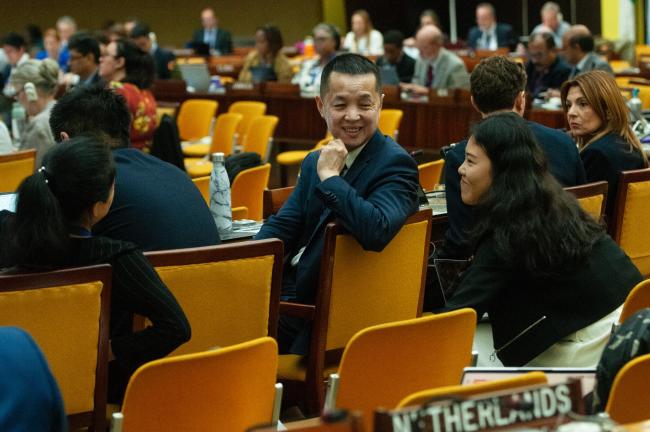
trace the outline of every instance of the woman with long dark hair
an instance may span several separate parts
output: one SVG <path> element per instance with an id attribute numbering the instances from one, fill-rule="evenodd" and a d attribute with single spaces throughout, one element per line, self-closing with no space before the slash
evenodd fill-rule
<path id="1" fill-rule="evenodd" d="M 621 171 L 646 168 L 648 164 L 639 140 L 630 127 L 628 118 L 629 110 L 613 77 L 604 71 L 592 71 L 580 75 L 564 83 L 561 89 L 562 105 L 566 114 L 571 134 L 578 144 L 588 182 L 593 182 L 605 180 L 609 185 L 607 205 L 607 214 L 611 217 L 617 192 L 618 180 Z"/>
<path id="2" fill-rule="evenodd" d="M 289 83 L 293 75 L 291 66 L 288 59 L 281 51 L 283 44 L 283 39 L 279 28 L 273 25 L 265 25 L 256 29 L 255 38 L 255 49 L 248 54 L 238 78 L 242 82 L 254 82 L 273 81 Z"/>
<path id="3" fill-rule="evenodd" d="M 93 138 L 81 137 L 59 143 L 45 155 L 43 164 L 36 173 L 26 178 L 19 187 L 15 214 L 0 213 L 0 235 L 2 247 L 0 251 L 0 268 L 15 268 L 20 271 L 47 270 L 63 267 L 74 267 L 105 263 L 112 264 L 113 278 L 111 297 L 110 340 L 111 355 L 114 359 L 109 366 L 109 400 L 118 402 L 132 373 L 142 364 L 166 355 L 190 338 L 190 326 L 180 306 L 142 253 L 131 243 L 91 235 L 91 228 L 108 213 L 114 194 L 115 167 L 109 148 Z M 134 333 L 132 329 L 132 316 L 135 312 L 151 320 L 152 326 Z"/>
<path id="4" fill-rule="evenodd" d="M 595 366 L 609 337 L 612 323 L 617 321 L 621 307 L 628 293 L 642 278 L 636 267 L 593 218 L 582 210 L 574 197 L 565 192 L 548 170 L 546 158 L 523 119 L 514 113 L 489 115 L 474 127 L 466 149 L 466 159 L 459 169 L 461 177 L 461 197 L 464 203 L 475 206 L 475 223 L 471 236 L 476 250 L 471 266 L 461 278 L 457 289 L 448 300 L 444 310 L 473 307 L 481 317 L 487 311 L 491 320 L 495 354 L 506 366 Z"/>
<path id="5" fill-rule="evenodd" d="M 131 127 L 131 146 L 140 149 L 150 146 L 156 126 L 156 101 L 150 89 L 153 83 L 155 70 L 153 58 L 147 53 L 143 51 L 130 40 L 121 39 L 109 43 L 100 58 L 99 74 L 116 92 L 125 98 L 132 118 Z"/>

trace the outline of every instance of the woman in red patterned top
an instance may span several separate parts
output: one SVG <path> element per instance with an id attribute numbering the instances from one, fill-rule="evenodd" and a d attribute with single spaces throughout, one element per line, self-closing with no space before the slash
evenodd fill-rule
<path id="1" fill-rule="evenodd" d="M 154 65 L 153 58 L 128 40 L 119 40 L 110 43 L 100 58 L 99 74 L 118 94 L 124 97 L 132 117 L 131 130 L 131 146 L 140 149 L 150 146 L 156 126 L 156 101 L 150 90 L 154 75 Z"/>

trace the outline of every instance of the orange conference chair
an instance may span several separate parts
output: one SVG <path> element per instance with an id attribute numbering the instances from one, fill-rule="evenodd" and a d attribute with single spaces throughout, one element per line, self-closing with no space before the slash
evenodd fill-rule
<path id="1" fill-rule="evenodd" d="M 605 410 L 613 420 L 621 424 L 625 424 L 642 421 L 648 419 L 650 404 L 650 354 L 646 354 L 638 357 L 627 363 L 617 374 L 613 383 Z"/>
<path id="2" fill-rule="evenodd" d="M 193 177 L 192 181 L 196 186 L 199 190 L 207 205 L 210 206 L 210 194 L 209 190 L 210 182 L 210 175 L 206 176 L 194 178 Z"/>
<path id="3" fill-rule="evenodd" d="M 213 246 L 164 251 L 146 252 L 145 254 L 163 281 L 174 295 L 185 313 L 192 328 L 191 340 L 176 349 L 171 355 L 195 353 L 214 348 L 231 345 L 267 335 L 275 337 L 276 331 L 283 256 L 282 241 L 275 239 L 259 241 L 246 241 Z M 143 325 L 141 318 L 137 325 Z"/>
<path id="4" fill-rule="evenodd" d="M 569 187 L 565 188 L 565 191 L 569 192 L 575 196 L 582 209 L 594 217 L 598 221 L 604 220 L 605 214 L 608 190 L 608 183 L 605 181 L 601 181 L 577 186 Z"/>
<path id="5" fill-rule="evenodd" d="M 15 192 L 20 184 L 25 178 L 34 173 L 35 169 L 36 150 L 32 149 L 1 155 L 0 156 L 0 181 L 0 192 Z"/>
<path id="6" fill-rule="evenodd" d="M 338 380 L 338 390 L 335 396 L 331 393 L 325 400 L 335 400 L 336 407 L 363 412 L 366 430 L 373 431 L 373 411 L 379 407 L 394 407 L 406 396 L 416 391 L 434 387 L 453 385 L 460 382 L 464 368 L 471 364 L 473 335 L 476 325 L 476 312 L 472 309 L 462 309 L 451 312 L 373 326 L 359 332 L 347 343 L 335 380 Z"/>
<path id="7" fill-rule="evenodd" d="M 74 268 L 42 273 L 0 275 L 0 325 L 19 327 L 29 332 L 41 349 L 59 386 L 64 402 L 70 430 L 85 428 L 97 431 L 105 430 L 109 342 L 109 329 L 111 273 L 111 265 L 104 264 L 95 266 Z"/>
<path id="8" fill-rule="evenodd" d="M 650 307 L 650 279 L 647 279 L 636 285 L 630 292 L 625 300 L 621 314 L 619 318 L 619 323 L 622 324 L 632 315 L 642 309 Z"/>
<path id="9" fill-rule="evenodd" d="M 443 158 L 438 160 L 418 165 L 419 178 L 420 184 L 425 191 L 430 191 L 434 190 L 435 186 L 440 183 L 440 181 L 445 162 Z"/>
<path id="10" fill-rule="evenodd" d="M 268 336 L 225 348 L 152 361 L 139 368 L 131 378 L 127 388 L 121 413 L 114 413 L 112 432 L 149 431 L 242 431 L 261 423 L 277 423 L 281 396 L 281 386 L 274 383 L 278 355 L 276 341 Z"/>
<path id="11" fill-rule="evenodd" d="M 247 207 L 247 218 L 259 221 L 263 219 L 263 197 L 264 191 L 267 187 L 271 168 L 271 164 L 267 163 L 263 165 L 241 171 L 235 178 L 231 190 L 231 204 L 233 208 L 242 207 Z"/>
<path id="12" fill-rule="evenodd" d="M 466 385 L 457 385 L 447 386 L 425 390 L 414 393 L 401 400 L 397 406 L 399 408 L 422 405 L 434 399 L 456 396 L 471 396 L 500 391 L 505 390 L 513 390 L 519 388 L 547 384 L 547 376 L 542 372 L 534 371 L 511 378 L 502 379 Z"/>
<path id="13" fill-rule="evenodd" d="M 403 116 L 403 111 L 398 109 L 382 109 L 380 113 L 378 125 L 379 130 L 385 135 L 392 137 L 395 140 L 397 140 L 399 127 Z"/>
<path id="14" fill-rule="evenodd" d="M 273 140 L 273 135 L 279 119 L 277 116 L 266 115 L 256 117 L 251 121 L 247 132 L 242 142 L 242 152 L 254 152 L 259 154 L 262 160 L 262 163 L 266 163 L 271 152 Z"/>
<path id="15" fill-rule="evenodd" d="M 241 121 L 243 116 L 237 113 L 224 113 L 217 116 L 214 131 L 212 137 L 211 144 L 193 144 L 187 145 L 183 148 L 183 152 L 186 157 L 193 158 L 201 158 L 207 155 L 217 152 L 222 152 L 226 157 L 232 153 L 235 133 L 238 125 Z"/>
<path id="16" fill-rule="evenodd" d="M 638 170 L 623 171 L 619 178 L 618 191 L 611 191 L 616 194 L 616 198 L 613 215 L 610 215 L 612 222 L 608 227 L 613 238 L 626 253 L 637 267 L 642 275 L 646 277 L 650 275 L 650 229 L 647 222 L 650 217 L 650 168 Z"/>
<path id="17" fill-rule="evenodd" d="M 197 140 L 209 135 L 211 125 L 218 108 L 218 101 L 199 99 L 188 99 L 181 104 L 177 118 L 177 123 L 180 139 L 186 141 Z"/>
<path id="18" fill-rule="evenodd" d="M 335 372 L 342 351 L 350 339 L 359 331 L 370 326 L 388 322 L 414 318 L 421 315 L 431 226 L 431 209 L 424 209 L 410 217 L 392 241 L 380 252 L 364 251 L 354 238 L 339 225 L 330 222 L 326 228 L 325 239 L 318 291 L 315 306 L 283 302 L 280 306 L 281 313 L 299 317 L 313 322 L 309 352 L 307 357 L 289 354 L 280 356 L 278 378 L 285 384 L 289 398 L 304 402 L 309 413 L 316 413 L 323 407 L 324 383 L 330 373 Z"/>
<path id="19" fill-rule="evenodd" d="M 237 128 L 237 142 L 242 144 L 250 126 L 250 125 L 254 118 L 264 115 L 266 112 L 266 103 L 257 101 L 238 101 L 231 104 L 228 110 L 229 113 L 237 113 L 242 114 L 243 117 Z"/>

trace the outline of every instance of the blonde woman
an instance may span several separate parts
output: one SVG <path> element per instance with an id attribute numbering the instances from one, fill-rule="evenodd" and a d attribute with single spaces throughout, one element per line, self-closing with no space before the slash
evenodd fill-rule
<path id="1" fill-rule="evenodd" d="M 383 37 L 381 33 L 374 29 L 368 12 L 364 10 L 357 10 L 352 14 L 351 21 L 352 31 L 348 32 L 344 40 L 343 47 L 350 52 L 360 54 L 366 56 L 379 56 L 384 54 L 383 43 Z"/>
<path id="2" fill-rule="evenodd" d="M 618 180 L 621 171 L 644 168 L 648 166 L 648 161 L 643 152 L 640 141 L 633 132 L 628 121 L 628 108 L 613 77 L 602 71 L 593 71 L 576 76 L 575 79 L 565 82 L 561 89 L 562 106 L 566 114 L 571 133 L 579 147 L 588 182 L 606 180 L 609 184 L 607 214 L 611 215 L 617 190 Z"/>

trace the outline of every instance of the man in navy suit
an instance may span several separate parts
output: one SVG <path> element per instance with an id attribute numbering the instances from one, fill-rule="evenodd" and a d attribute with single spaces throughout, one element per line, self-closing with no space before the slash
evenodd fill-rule
<path id="1" fill-rule="evenodd" d="M 492 4 L 488 3 L 480 3 L 476 9 L 476 18 L 477 26 L 472 27 L 469 32 L 467 38 L 469 46 L 474 49 L 489 50 L 495 51 L 499 48 L 508 48 L 512 50 L 516 47 L 517 41 L 512 26 L 504 23 L 497 23 L 495 10 Z"/>
<path id="2" fill-rule="evenodd" d="M 484 117 L 496 112 L 511 111 L 523 116 L 525 105 L 525 97 L 526 75 L 521 66 L 505 57 L 497 56 L 482 60 L 473 71 L 471 77 L 471 98 L 473 106 Z M 445 155 L 445 185 L 449 228 L 446 233 L 444 247 L 437 255 L 442 258 L 465 259 L 472 255 L 471 247 L 467 243 L 467 233 L 473 226 L 472 207 L 462 203 L 460 192 L 460 178 L 458 169 L 465 159 L 465 152 L 467 138 L 456 144 Z M 527 123 L 547 157 L 551 173 L 565 187 L 586 183 L 585 172 L 576 145 L 566 133 L 529 121 Z"/>
<path id="3" fill-rule="evenodd" d="M 418 171 L 414 161 L 405 150 L 390 138 L 381 134 L 377 125 L 382 104 L 381 81 L 377 66 L 364 57 L 354 54 L 345 54 L 336 57 L 327 64 L 322 73 L 320 95 L 316 97 L 317 107 L 334 138 L 319 151 L 310 153 L 302 163 L 301 174 L 295 189 L 283 207 L 264 224 L 255 239 L 279 238 L 283 241 L 286 255 L 282 299 L 309 304 L 315 302 L 326 223 L 334 221 L 341 222 L 365 250 L 381 251 L 399 231 L 408 217 L 417 210 Z M 305 322 L 280 317 L 279 343 L 281 352 L 305 353 L 308 346 L 308 332 Z"/>
<path id="4" fill-rule="evenodd" d="M 134 43 L 142 50 L 148 53 L 153 57 L 155 66 L 155 77 L 162 80 L 171 78 L 171 66 L 175 59 L 175 55 L 170 51 L 159 47 L 152 39 L 152 34 L 149 26 L 145 23 L 137 22 L 131 31 L 130 36 Z"/>
<path id="5" fill-rule="evenodd" d="M 232 46 L 231 34 L 227 31 L 219 28 L 217 26 L 218 21 L 215 15 L 214 10 L 210 8 L 206 8 L 201 13 L 201 22 L 203 28 L 195 31 L 192 38 L 191 44 L 204 44 L 208 46 L 210 50 L 218 55 L 230 54 L 233 51 Z"/>
<path id="6" fill-rule="evenodd" d="M 0 431 L 36 431 L 63 432 L 68 430 L 62 399 L 56 382 L 51 373 L 46 360 L 38 347 L 29 334 L 19 328 L 9 327 L 0 327 L 0 400 Z"/>

